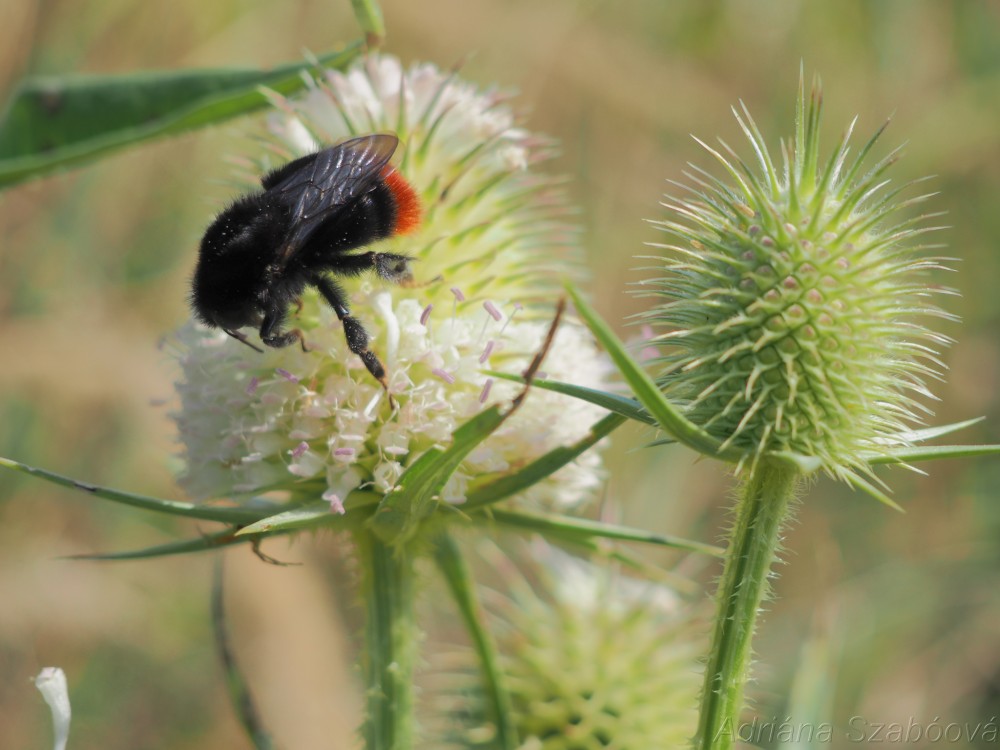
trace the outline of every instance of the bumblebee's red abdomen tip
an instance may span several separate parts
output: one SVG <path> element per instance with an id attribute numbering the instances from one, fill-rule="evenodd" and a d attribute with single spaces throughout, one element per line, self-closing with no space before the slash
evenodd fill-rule
<path id="1" fill-rule="evenodd" d="M 413 232 L 419 227 L 422 217 L 422 209 L 420 200 L 415 190 L 400 173 L 391 167 L 386 167 L 382 175 L 384 181 L 394 197 L 396 205 L 396 221 L 391 234 L 407 234 Z"/>

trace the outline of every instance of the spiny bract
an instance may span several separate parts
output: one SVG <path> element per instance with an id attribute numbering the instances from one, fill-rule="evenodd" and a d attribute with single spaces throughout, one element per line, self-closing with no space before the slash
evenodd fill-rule
<path id="1" fill-rule="evenodd" d="M 942 367 L 934 348 L 950 340 L 921 325 L 922 317 L 949 318 L 926 298 L 942 289 L 930 286 L 925 273 L 942 267 L 940 258 L 918 258 L 915 252 L 932 246 L 912 243 L 913 238 L 938 228 L 922 225 L 930 215 L 900 219 L 900 210 L 921 202 L 929 195 L 900 200 L 901 188 L 890 189 L 883 172 L 896 160 L 897 149 L 866 171 L 864 164 L 884 126 L 848 161 L 853 122 L 826 163 L 819 161 L 820 86 L 816 82 L 807 103 L 801 80 L 792 147 L 782 141 L 782 168 L 779 173 L 747 108 L 733 111 L 755 154 L 754 169 L 724 143 L 720 152 L 699 141 L 729 172 L 730 185 L 695 166 L 687 196 L 663 203 L 679 218 L 653 223 L 680 240 L 679 244 L 655 245 L 673 252 L 656 270 L 662 275 L 642 282 L 643 290 L 661 302 L 643 316 L 646 322 L 668 330 L 655 338 L 662 349 L 660 383 L 667 396 L 686 406 L 686 417 L 741 453 L 740 468 L 753 467 L 768 452 L 787 451 L 819 459 L 828 473 L 845 478 L 867 469 L 864 456 L 907 443 L 908 426 L 925 407 L 916 399 L 930 396 L 924 382 Z"/>

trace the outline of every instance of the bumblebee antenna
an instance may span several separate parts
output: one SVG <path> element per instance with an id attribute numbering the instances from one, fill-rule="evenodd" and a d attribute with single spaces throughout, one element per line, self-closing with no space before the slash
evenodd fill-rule
<path id="1" fill-rule="evenodd" d="M 260 353 L 264 353 L 264 350 L 249 341 L 243 333 L 228 329 L 223 329 L 225 333 Z"/>

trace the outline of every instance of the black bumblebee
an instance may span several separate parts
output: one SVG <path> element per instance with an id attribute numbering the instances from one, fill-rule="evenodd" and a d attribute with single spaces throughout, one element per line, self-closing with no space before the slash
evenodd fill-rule
<path id="1" fill-rule="evenodd" d="M 376 355 L 368 349 L 369 336 L 359 321 L 350 314 L 344 291 L 331 276 L 356 276 L 370 269 L 387 281 L 402 282 L 411 279 L 408 256 L 379 252 L 349 253 L 377 241 L 414 230 L 420 223 L 421 208 L 415 191 L 389 162 L 399 142 L 392 134 L 375 134 L 355 138 L 297 159 L 263 176 L 262 189 L 238 198 L 211 223 L 202 240 L 190 298 L 196 318 L 262 352 L 237 329 L 251 325 L 259 328 L 261 341 L 269 347 L 284 347 L 297 340 L 307 350 L 301 330 L 282 330 L 290 306 L 297 303 L 306 286 L 315 287 L 342 320 L 348 347 L 362 359 L 369 372 L 387 388 L 386 371 Z"/>

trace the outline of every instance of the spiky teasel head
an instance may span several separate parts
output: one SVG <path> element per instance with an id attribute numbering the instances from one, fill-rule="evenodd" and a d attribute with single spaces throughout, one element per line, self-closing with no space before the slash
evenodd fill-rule
<path id="1" fill-rule="evenodd" d="M 930 196 L 899 198 L 905 187 L 891 189 L 883 174 L 896 158 L 898 149 L 868 168 L 867 159 L 884 126 L 850 159 L 852 122 L 834 153 L 822 163 L 819 150 L 821 91 L 817 80 L 807 101 L 801 80 L 792 144 L 783 141 L 781 168 L 777 168 L 747 108 L 733 111 L 755 154 L 752 167 L 723 142 L 721 152 L 701 143 L 726 169 L 728 182 L 695 167 L 684 195 L 663 203 L 676 217 L 654 223 L 680 242 L 656 246 L 671 251 L 657 277 L 643 281 L 644 291 L 659 301 L 645 318 L 666 331 L 658 336 L 660 383 L 668 397 L 686 406 L 686 416 L 741 455 L 740 468 L 750 468 L 769 452 L 789 452 L 819 459 L 826 472 L 844 478 L 865 467 L 864 455 L 907 443 L 908 425 L 927 409 L 917 399 L 930 397 L 924 380 L 935 377 L 942 366 L 934 350 L 949 339 L 924 326 L 924 319 L 950 318 L 927 299 L 942 289 L 931 286 L 926 273 L 943 268 L 940 258 L 919 258 L 916 238 L 936 228 L 923 224 L 932 213 L 912 218 L 906 210 Z"/>

